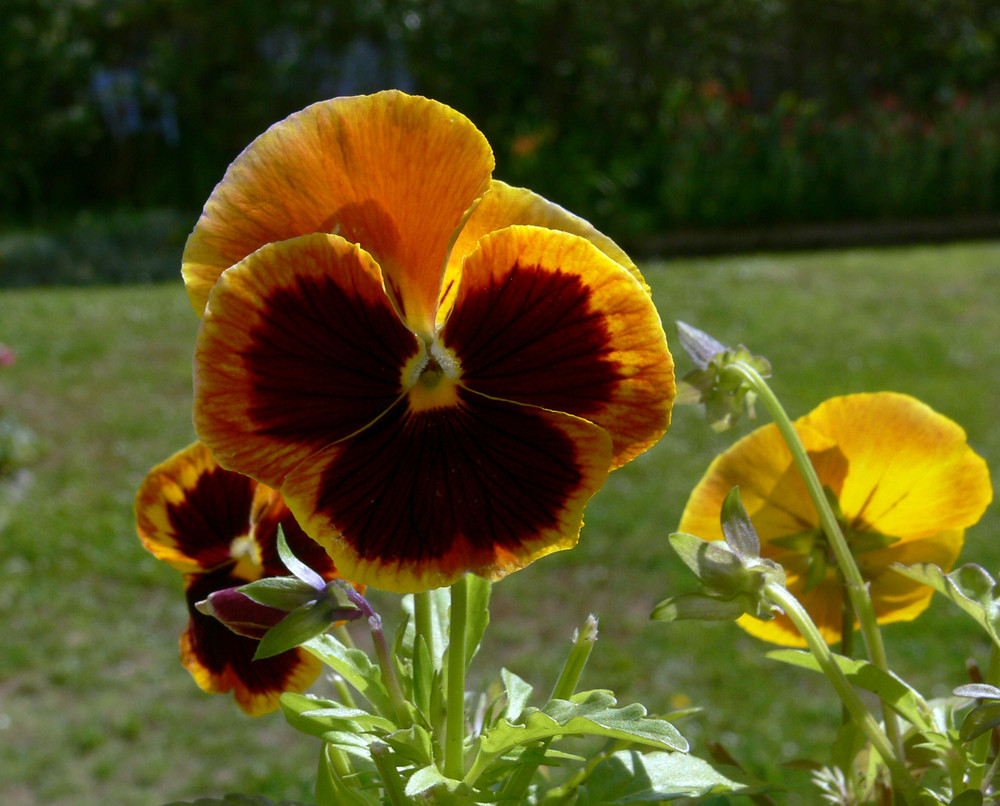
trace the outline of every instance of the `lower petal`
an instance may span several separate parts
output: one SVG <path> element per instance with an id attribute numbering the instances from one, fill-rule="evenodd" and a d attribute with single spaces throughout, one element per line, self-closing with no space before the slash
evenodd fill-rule
<path id="1" fill-rule="evenodd" d="M 252 660 L 259 642 L 232 632 L 219 621 L 196 610 L 193 604 L 206 598 L 210 593 L 244 582 L 224 572 L 191 576 L 187 577 L 187 597 L 191 619 L 180 638 L 181 660 L 199 686 L 208 693 L 233 693 L 237 703 L 244 712 L 252 716 L 258 716 L 277 710 L 281 693 L 288 691 L 302 692 L 315 681 L 321 671 L 322 663 L 300 647 L 263 660 Z"/>
<path id="2" fill-rule="evenodd" d="M 342 575 L 353 581 L 400 592 L 419 591 L 449 585 L 467 572 L 496 580 L 549 553 L 576 545 L 585 504 L 604 482 L 611 465 L 611 440 L 604 430 L 579 418 L 487 398 L 460 388 L 458 405 L 414 411 L 401 403 L 364 431 L 322 452 L 290 474 L 282 492 L 303 528 L 329 551 Z"/>

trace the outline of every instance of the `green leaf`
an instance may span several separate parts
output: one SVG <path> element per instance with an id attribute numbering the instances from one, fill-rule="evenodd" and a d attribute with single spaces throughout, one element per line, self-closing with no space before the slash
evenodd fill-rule
<path id="1" fill-rule="evenodd" d="M 728 769 L 724 773 L 705 760 L 682 753 L 652 752 L 644 754 L 634 750 L 621 750 L 597 765 L 586 783 L 580 790 L 577 806 L 612 806 L 622 804 L 702 797 L 713 794 L 746 792 L 751 786 L 739 778 L 744 777 L 737 769 Z M 762 787 L 757 783 L 754 788 L 759 791 Z"/>
<path id="2" fill-rule="evenodd" d="M 398 756 L 417 766 L 424 766 L 433 762 L 433 743 L 429 732 L 420 725 L 414 725 L 405 730 L 400 730 L 382 737 L 382 741 L 389 745 Z"/>
<path id="3" fill-rule="evenodd" d="M 300 802 L 287 801 L 275 802 L 265 797 L 240 794 L 227 794 L 222 799 L 204 798 L 193 801 L 174 801 L 164 806 L 307 806 Z"/>
<path id="4" fill-rule="evenodd" d="M 268 658 L 294 648 L 322 634 L 332 626 L 328 613 L 329 609 L 324 602 L 310 602 L 289 613 L 275 626 L 266 633 L 259 643 L 253 660 Z"/>
<path id="5" fill-rule="evenodd" d="M 357 718 L 339 718 L 322 713 L 324 706 L 341 706 L 328 700 L 322 700 L 313 696 L 286 692 L 281 697 L 280 704 L 287 722 L 294 728 L 306 734 L 320 738 L 366 760 L 370 758 L 368 747 L 373 739 L 385 733 L 385 729 L 394 730 L 396 726 L 364 712 Z"/>
<path id="6" fill-rule="evenodd" d="M 668 622 L 679 620 L 734 621 L 746 613 L 744 596 L 737 593 L 730 597 L 694 592 L 690 592 L 671 597 L 662 601 L 655 607 L 651 615 L 651 620 Z"/>
<path id="7" fill-rule="evenodd" d="M 320 762 L 316 789 L 317 801 L 322 804 L 338 804 L 338 806 L 381 806 L 381 801 L 374 791 L 369 791 L 364 788 L 360 775 L 351 777 L 347 781 L 338 774 L 330 756 L 334 748 L 325 744 Z"/>
<path id="8" fill-rule="evenodd" d="M 448 628 L 449 624 L 448 611 L 450 604 L 449 588 L 440 588 L 420 594 L 428 599 L 429 604 L 431 627 L 431 635 L 427 636 L 429 653 L 435 670 L 441 670 L 447 644 Z M 416 633 L 415 598 L 411 593 L 402 597 L 402 608 L 409 617 L 405 627 L 403 646 L 407 652 L 412 652 Z"/>
<path id="9" fill-rule="evenodd" d="M 431 699 L 434 692 L 433 681 L 436 674 L 427 644 L 423 636 L 417 636 L 412 652 L 412 692 L 413 704 L 419 712 L 429 719 L 431 712 Z"/>
<path id="10" fill-rule="evenodd" d="M 282 577 L 267 577 L 239 587 L 238 591 L 262 605 L 286 611 L 292 611 L 308 603 L 316 600 L 319 594 L 315 589 L 295 577 L 286 576 Z"/>
<path id="11" fill-rule="evenodd" d="M 329 720 L 331 724 L 330 729 L 349 727 L 361 732 L 394 732 L 397 728 L 396 724 L 392 721 L 356 708 L 350 708 L 337 703 L 330 703 L 317 708 L 301 712 L 300 717 L 308 719 L 320 719 Z"/>
<path id="12" fill-rule="evenodd" d="M 480 738 L 481 751 L 490 755 L 498 755 L 524 744 L 570 734 L 601 736 L 638 743 L 659 749 L 687 751 L 688 744 L 683 737 L 668 721 L 648 717 L 645 708 L 637 703 L 615 709 L 616 701 L 611 692 L 598 690 L 576 694 L 569 700 L 551 699 L 542 710 L 528 707 L 523 711 L 523 724 L 512 724 L 504 718 L 485 731 Z"/>
<path id="13" fill-rule="evenodd" d="M 981 806 L 984 802 L 984 796 L 982 790 L 967 789 L 951 800 L 949 806 Z"/>
<path id="14" fill-rule="evenodd" d="M 955 696 L 976 699 L 1000 699 L 1000 688 L 990 685 L 979 683 L 974 683 L 970 684 L 966 684 L 956 687 L 952 692 Z"/>
<path id="15" fill-rule="evenodd" d="M 919 563 L 908 566 L 897 564 L 891 565 L 892 570 L 931 587 L 944 595 L 975 619 L 989 634 L 995 645 L 1000 646 L 1000 606 L 997 583 L 986 570 L 976 564 L 966 564 L 946 575 L 939 566 L 927 563 Z"/>
<path id="16" fill-rule="evenodd" d="M 466 655 L 466 669 L 470 666 L 471 662 L 478 650 L 489 621 L 489 604 L 491 589 L 491 581 L 475 575 L 469 575 L 467 579 L 467 602 Z"/>
<path id="17" fill-rule="evenodd" d="M 302 646 L 309 651 L 337 673 L 367 699 L 377 713 L 387 718 L 395 718 L 395 711 L 381 678 L 381 674 L 377 665 L 373 664 L 366 653 L 358 649 L 349 649 L 333 636 L 327 633 L 311 639 Z"/>
<path id="18" fill-rule="evenodd" d="M 461 781 L 445 777 L 435 764 L 430 764 L 414 772 L 407 782 L 404 793 L 408 797 L 415 797 L 437 786 L 443 786 L 451 793 L 462 785 Z"/>
<path id="19" fill-rule="evenodd" d="M 1000 702 L 992 701 L 973 708 L 966 716 L 960 729 L 959 738 L 963 741 L 969 741 L 1000 725 Z"/>
<path id="20" fill-rule="evenodd" d="M 510 723 L 516 723 L 522 714 L 525 705 L 533 689 L 531 685 L 509 670 L 501 668 L 501 676 L 507 700 L 503 717 Z"/>
<path id="21" fill-rule="evenodd" d="M 848 658 L 833 653 L 834 660 L 851 683 L 875 694 L 901 716 L 921 731 L 933 730 L 933 726 L 928 717 L 930 710 L 926 702 L 918 692 L 893 673 L 884 671 L 864 660 Z M 821 669 L 815 657 L 806 650 L 779 649 L 766 653 L 767 657 L 785 663 L 819 672 Z"/>

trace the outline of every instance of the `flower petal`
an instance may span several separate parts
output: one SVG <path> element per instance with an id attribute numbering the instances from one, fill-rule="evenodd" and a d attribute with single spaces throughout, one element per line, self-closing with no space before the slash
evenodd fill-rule
<path id="1" fill-rule="evenodd" d="M 378 267 L 360 248 L 336 236 L 318 234 L 271 244 L 225 272 L 214 289 L 198 337 L 195 354 L 195 430 L 223 465 L 278 488 L 294 466 L 323 448 L 370 424 L 402 394 L 401 373 L 404 363 L 418 349 L 416 338 L 400 322 L 383 290 Z"/>
<path id="2" fill-rule="evenodd" d="M 439 322 L 443 323 L 457 290 L 464 258 L 472 253 L 483 236 L 511 225 L 532 225 L 565 232 L 586 238 L 605 254 L 630 272 L 648 294 L 650 290 L 639 270 L 625 252 L 586 220 L 571 213 L 558 205 L 527 189 L 513 187 L 494 179 L 489 186 L 489 190 L 472 212 L 468 220 L 459 233 L 448 262 L 443 289 L 443 297 L 439 312 Z"/>
<path id="3" fill-rule="evenodd" d="M 757 530 L 762 544 L 762 554 L 776 559 L 767 545 L 771 539 L 795 534 L 818 527 L 818 516 L 785 442 L 776 426 L 768 424 L 743 437 L 713 461 L 690 495 L 677 530 L 709 540 L 725 539 L 720 524 L 723 501 L 733 487 L 739 487 L 741 499 Z M 832 467 L 829 457 L 837 448 L 831 441 L 814 429 L 798 425 L 797 430 L 811 458 L 824 457 L 823 464 Z M 820 480 L 834 487 L 835 479 L 825 473 Z"/>
<path id="4" fill-rule="evenodd" d="M 280 526 L 290 549 L 295 556 L 327 581 L 338 578 L 339 574 L 328 554 L 302 530 L 278 491 L 273 491 L 273 499 L 264 513 L 255 520 L 254 536 L 259 547 L 261 564 L 264 576 L 287 576 L 290 570 L 285 566 L 278 553 L 277 544 L 277 533 Z"/>
<path id="5" fill-rule="evenodd" d="M 209 292 L 223 271 L 265 244 L 315 232 L 335 233 L 362 246 L 380 262 L 392 296 L 407 321 L 418 331 L 429 333 L 451 240 L 469 209 L 487 189 L 494 162 L 492 152 L 484 137 L 467 118 L 443 104 L 393 91 L 367 96 L 338 98 L 311 105 L 271 127 L 242 152 L 211 195 L 183 253 L 183 273 L 192 303 L 199 315 L 204 311 Z"/>
<path id="6" fill-rule="evenodd" d="M 582 522 L 582 508 L 606 480 L 611 456 L 610 438 L 601 428 L 578 418 L 486 398 L 460 388 L 458 404 L 414 412 L 402 402 L 375 423 L 293 471 L 282 491 L 301 525 L 331 553 L 338 568 L 347 578 L 396 592 L 419 591 L 450 584 L 469 571 L 495 580 L 549 553 L 576 545 Z"/>
<path id="7" fill-rule="evenodd" d="M 672 361 L 656 308 L 635 278 L 582 237 L 531 226 L 513 226 L 485 236 L 465 262 L 454 307 L 440 339 L 456 355 L 462 368 L 461 381 L 469 388 L 486 395 L 563 412 L 588 419 L 608 431 L 614 442 L 613 468 L 620 466 L 655 443 L 668 428 L 675 389 Z"/>
<path id="8" fill-rule="evenodd" d="M 249 534 L 258 484 L 251 479 L 222 469 L 204 444 L 194 443 L 152 469 L 139 488 L 135 503 L 135 512 L 138 532 L 143 545 L 156 557 L 185 572 L 211 570 L 232 560 L 230 550 L 232 539 Z M 264 488 L 263 495 L 272 493 Z"/>
<path id="9" fill-rule="evenodd" d="M 191 619 L 180 640 L 182 662 L 203 690 L 210 693 L 226 693 L 232 690 L 237 703 L 243 711 L 252 716 L 262 715 L 278 709 L 280 696 L 284 691 L 302 692 L 316 680 L 322 667 L 321 662 L 300 648 L 254 662 L 253 657 L 259 642 L 232 632 L 219 621 L 196 610 L 195 603 L 204 599 L 212 592 L 237 585 L 243 582 L 224 571 L 191 575 L 186 578 L 186 593 Z"/>
<path id="10" fill-rule="evenodd" d="M 993 496 L 987 464 L 968 446 L 964 429 L 918 400 L 903 394 L 885 392 L 838 397 L 826 401 L 802 420 L 838 444 L 851 465 L 839 502 L 847 518 L 859 518 L 867 528 L 906 540 L 928 537 L 946 529 L 966 528 L 979 520 Z"/>

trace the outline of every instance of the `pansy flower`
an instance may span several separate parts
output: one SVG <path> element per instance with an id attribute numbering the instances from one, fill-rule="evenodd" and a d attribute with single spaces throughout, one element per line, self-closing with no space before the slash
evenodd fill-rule
<path id="1" fill-rule="evenodd" d="M 913 620 L 929 605 L 933 590 L 889 569 L 892 564 L 934 563 L 948 572 L 960 553 L 965 529 L 978 521 L 993 496 L 987 464 L 967 444 L 965 433 L 958 425 L 912 397 L 895 393 L 849 395 L 830 399 L 794 424 L 838 516 L 844 534 L 870 590 L 879 623 Z M 726 494 L 736 485 L 761 540 L 761 556 L 780 562 L 786 570 L 789 589 L 799 598 L 829 643 L 841 640 L 843 593 L 831 552 L 820 528 L 816 510 L 777 427 L 773 424 L 757 429 L 717 458 L 692 493 L 678 530 L 711 540 L 722 539 L 719 516 Z M 739 622 L 749 633 L 780 645 L 805 646 L 805 642 L 786 616 L 763 622 L 745 615 Z"/>
<path id="2" fill-rule="evenodd" d="M 277 536 L 279 524 L 292 551 L 329 581 L 338 576 L 329 556 L 301 530 L 277 492 L 246 477 L 221 468 L 206 447 L 196 442 L 151 470 L 138 491 L 135 508 L 138 533 L 144 546 L 154 555 L 182 572 L 190 619 L 180 638 L 181 661 L 202 689 L 213 694 L 233 691 L 240 709 L 253 716 L 276 710 L 282 691 L 302 692 L 316 680 L 322 666 L 319 660 L 300 648 L 261 660 L 252 660 L 259 641 L 232 632 L 218 620 L 198 611 L 195 605 L 213 593 L 263 578 L 290 574 L 277 555 Z"/>
<path id="3" fill-rule="evenodd" d="M 191 300 L 203 318 L 195 354 L 195 422 L 197 433 L 223 465 L 279 490 L 305 531 L 325 547 L 347 578 L 389 590 L 416 591 L 447 585 L 469 571 L 495 580 L 549 553 L 576 545 L 584 506 L 610 473 L 654 444 L 668 427 L 674 391 L 673 367 L 660 321 L 639 271 L 616 245 L 589 224 L 536 195 L 492 180 L 493 155 L 484 137 L 464 116 L 442 104 L 394 91 L 317 103 L 274 125 L 239 156 L 211 195 L 185 250 L 183 272 Z"/>

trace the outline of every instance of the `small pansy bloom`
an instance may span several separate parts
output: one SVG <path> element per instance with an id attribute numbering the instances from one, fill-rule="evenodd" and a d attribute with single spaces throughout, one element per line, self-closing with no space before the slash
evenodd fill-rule
<path id="1" fill-rule="evenodd" d="M 929 605 L 933 590 L 889 569 L 890 564 L 934 563 L 948 572 L 960 553 L 965 529 L 978 521 L 993 496 L 986 462 L 968 446 L 965 433 L 958 425 L 912 397 L 897 393 L 855 394 L 830 399 L 794 424 L 833 506 L 848 543 L 870 590 L 879 623 L 913 620 Z M 719 521 L 722 504 L 728 492 L 736 485 L 760 538 L 762 556 L 779 562 L 786 570 L 788 587 L 803 604 L 829 644 L 841 640 L 843 594 L 832 554 L 819 526 L 818 515 L 777 426 L 770 424 L 750 433 L 717 458 L 691 494 L 678 530 L 710 540 L 723 539 Z M 745 615 L 738 623 L 751 634 L 780 645 L 805 646 L 805 642 L 785 615 L 766 622 Z"/>
<path id="2" fill-rule="evenodd" d="M 393 91 L 318 103 L 274 125 L 239 155 L 211 196 L 185 250 L 183 272 L 190 298 L 203 318 L 195 354 L 195 422 L 197 433 L 224 466 L 278 489 L 307 533 L 326 548 L 345 577 L 392 591 L 419 591 L 447 585 L 469 572 L 495 580 L 551 552 L 576 545 L 585 505 L 611 472 L 653 445 L 668 427 L 674 392 L 673 367 L 660 321 L 641 275 L 620 249 L 586 222 L 532 193 L 492 180 L 493 155 L 483 135 L 463 116 L 443 104 Z"/>
<path id="3" fill-rule="evenodd" d="M 212 694 L 232 691 L 240 708 L 254 717 L 277 709 L 282 691 L 302 692 L 316 680 L 322 663 L 303 649 L 295 649 L 263 660 L 252 660 L 259 641 L 234 633 L 220 622 L 196 609 L 196 604 L 216 592 L 267 577 L 289 575 L 277 553 L 277 537 L 279 524 L 293 553 L 328 580 L 338 576 L 328 555 L 299 528 L 279 493 L 244 476 L 221 468 L 206 447 L 196 442 L 151 470 L 138 491 L 135 506 L 137 529 L 143 544 L 151 553 L 183 573 L 190 620 L 180 639 L 181 661 L 201 688 Z"/>

